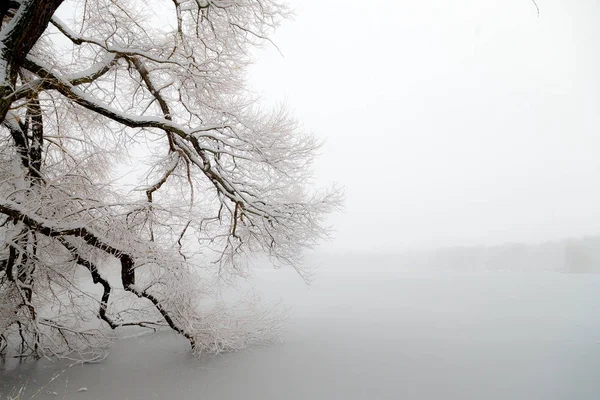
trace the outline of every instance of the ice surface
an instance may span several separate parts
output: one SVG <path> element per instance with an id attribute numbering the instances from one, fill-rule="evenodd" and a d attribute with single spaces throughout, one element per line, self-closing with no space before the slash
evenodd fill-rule
<path id="1" fill-rule="evenodd" d="M 0 373 L 0 400 L 18 384 L 27 384 L 26 400 L 39 390 L 35 398 L 56 398 L 53 394 L 70 399 L 287 399 L 345 399 L 512 399 L 600 399 L 600 317 L 600 275 L 585 274 L 573 275 L 551 273 L 525 274 L 505 272 L 471 273 L 408 273 L 366 266 L 362 269 L 345 269 L 341 266 L 329 266 L 319 270 L 312 286 L 307 287 L 290 271 L 260 270 L 257 281 L 269 300 L 282 298 L 293 310 L 282 341 L 269 346 L 198 360 L 189 355 L 186 341 L 170 333 L 125 340 L 116 343 L 108 359 L 98 364 L 67 367 L 68 363 L 43 362 L 21 365 Z"/>

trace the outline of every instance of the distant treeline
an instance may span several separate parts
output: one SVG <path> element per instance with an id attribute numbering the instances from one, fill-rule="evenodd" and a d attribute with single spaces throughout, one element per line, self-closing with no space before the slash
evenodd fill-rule
<path id="1" fill-rule="evenodd" d="M 549 271 L 571 273 L 583 273 L 600 272 L 600 236 L 547 242 L 536 244 L 508 243 L 502 245 L 442 248 L 434 251 L 405 253 L 400 257 L 404 266 L 420 267 L 438 270 L 471 271 L 520 271 L 524 272 Z"/>
<path id="2" fill-rule="evenodd" d="M 395 268 L 405 270 L 448 271 L 503 271 L 532 272 L 547 271 L 569 273 L 595 273 L 600 272 L 600 236 L 590 236 L 582 238 L 560 240 L 534 244 L 512 243 L 490 246 L 473 246 L 441 248 L 436 250 L 403 252 L 394 254 L 351 254 L 335 256 L 328 261 L 322 258 L 320 264 L 365 268 Z"/>

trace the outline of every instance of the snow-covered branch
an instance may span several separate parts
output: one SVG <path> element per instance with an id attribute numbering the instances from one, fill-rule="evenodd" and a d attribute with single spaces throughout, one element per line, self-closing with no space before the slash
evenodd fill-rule
<path id="1" fill-rule="evenodd" d="M 0 350 L 13 337 L 26 354 L 63 356 L 81 351 L 86 346 L 101 348 L 110 335 L 103 328 L 167 326 L 186 337 L 196 352 L 236 349 L 255 339 L 267 338 L 280 319 L 271 319 L 260 310 L 234 324 L 222 322 L 231 316 L 219 299 L 216 281 L 230 282 L 250 274 L 249 261 L 256 252 L 269 256 L 274 263 L 289 265 L 303 275 L 301 252 L 329 234 L 324 218 L 341 203 L 342 192 L 336 188 L 318 190 L 311 188 L 311 165 L 321 142 L 303 130 L 282 106 L 267 111 L 244 83 L 253 48 L 270 42 L 270 35 L 289 11 L 275 0 L 174 0 L 171 4 L 158 0 L 97 0 L 83 4 L 68 0 L 75 18 L 63 21 L 54 14 L 62 0 L 19 0 L 0 5 L 0 136 L 0 280 L 0 303 Z M 85 280 L 98 284 L 93 292 L 76 275 L 77 270 L 87 271 Z M 88 328 L 94 318 L 99 324 Z"/>

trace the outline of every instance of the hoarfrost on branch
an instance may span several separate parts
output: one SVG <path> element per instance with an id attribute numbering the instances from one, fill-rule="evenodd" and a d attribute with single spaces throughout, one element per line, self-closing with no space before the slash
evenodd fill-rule
<path id="1" fill-rule="evenodd" d="M 215 279 L 227 281 L 249 274 L 248 261 L 256 252 L 269 255 L 274 262 L 295 267 L 302 276 L 301 252 L 327 235 L 322 219 L 341 202 L 338 189 L 310 190 L 311 165 L 320 142 L 303 131 L 283 107 L 265 110 L 246 87 L 245 76 L 253 48 L 269 43 L 269 36 L 289 11 L 275 0 L 138 1 L 90 0 L 9 0 L 0 5 L 0 135 L 0 239 L 0 350 L 15 340 L 23 355 L 98 358 L 109 336 L 106 328 L 168 326 L 188 339 L 195 352 L 241 348 L 250 340 L 266 338 L 278 322 L 260 309 L 231 323 L 227 316 L 240 313 L 215 302 Z M 131 163 L 143 172 L 132 192 L 117 179 L 119 167 Z M 76 275 L 83 270 L 99 290 L 96 294 L 87 292 Z M 57 17 L 59 10 L 70 10 L 71 19 Z M 120 273 L 120 283 L 111 277 L 111 269 Z"/>

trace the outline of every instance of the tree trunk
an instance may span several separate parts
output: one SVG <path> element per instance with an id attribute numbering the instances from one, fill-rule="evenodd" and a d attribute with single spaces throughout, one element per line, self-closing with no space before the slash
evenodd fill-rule
<path id="1" fill-rule="evenodd" d="M 13 17 L 5 25 L 3 20 L 0 32 L 0 123 L 4 121 L 11 104 L 17 78 L 17 74 L 25 59 L 48 25 L 53 15 L 64 0 L 22 0 L 20 6 Z M 8 1 L 4 6 L 2 13 L 3 18 L 8 15 L 10 4 L 15 5 L 15 2 Z"/>

